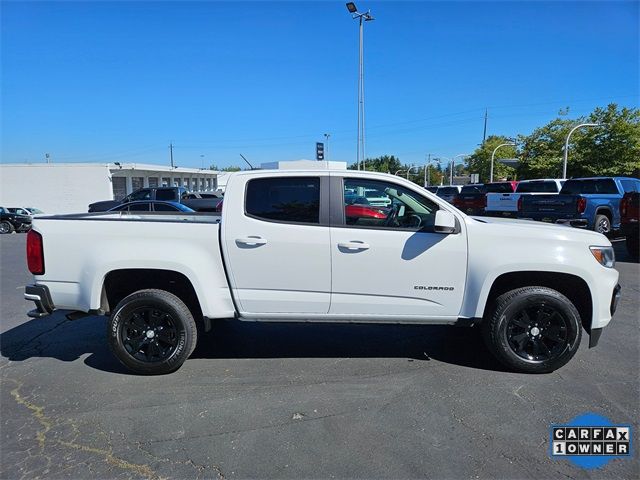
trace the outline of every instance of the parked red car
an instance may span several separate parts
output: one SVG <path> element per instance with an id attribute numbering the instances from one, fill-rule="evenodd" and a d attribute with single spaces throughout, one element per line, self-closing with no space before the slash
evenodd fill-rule
<path id="1" fill-rule="evenodd" d="M 640 249 L 639 241 L 640 231 L 640 192 L 626 192 L 620 202 L 621 231 L 625 235 L 627 251 L 633 258 L 638 259 L 640 255 L 639 249 Z"/>

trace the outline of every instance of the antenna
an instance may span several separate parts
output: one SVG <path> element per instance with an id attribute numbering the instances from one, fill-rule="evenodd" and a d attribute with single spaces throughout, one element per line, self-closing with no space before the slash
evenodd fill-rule
<path id="1" fill-rule="evenodd" d="M 255 169 L 251 164 L 244 156 L 245 155 L 239 154 L 244 161 L 248 164 L 251 170 L 255 170 Z"/>

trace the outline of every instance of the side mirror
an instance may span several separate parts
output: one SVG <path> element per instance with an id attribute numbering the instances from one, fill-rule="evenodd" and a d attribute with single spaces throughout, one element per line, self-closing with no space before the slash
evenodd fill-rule
<path id="1" fill-rule="evenodd" d="M 456 232 L 456 219 L 454 215 L 450 212 L 443 210 L 437 210 L 435 216 L 434 231 L 437 233 L 450 234 Z"/>

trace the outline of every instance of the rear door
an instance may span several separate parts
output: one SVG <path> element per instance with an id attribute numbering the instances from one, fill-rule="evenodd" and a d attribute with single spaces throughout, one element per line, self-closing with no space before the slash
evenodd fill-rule
<path id="1" fill-rule="evenodd" d="M 238 307 L 244 316 L 271 314 L 325 314 L 329 311 L 331 283 L 330 232 L 328 222 L 328 175 L 315 173 L 303 174 L 289 174 L 282 172 L 277 176 L 256 174 L 235 176 L 225 198 L 226 212 L 222 227 L 223 250 L 229 278 Z"/>
<path id="2" fill-rule="evenodd" d="M 406 321 L 434 318 L 457 318 L 462 305 L 467 268 L 467 243 L 465 227 L 461 224 L 457 234 L 440 234 L 433 231 L 435 213 L 440 207 L 425 196 L 392 181 L 378 180 L 363 177 L 343 178 L 337 175 L 332 178 L 332 223 L 331 236 L 332 292 L 330 314 L 351 319 L 365 316 L 367 321 L 375 320 L 382 321 L 402 319 Z M 348 191 L 358 192 L 373 189 L 384 193 L 388 207 L 368 206 L 354 210 L 344 198 Z"/>

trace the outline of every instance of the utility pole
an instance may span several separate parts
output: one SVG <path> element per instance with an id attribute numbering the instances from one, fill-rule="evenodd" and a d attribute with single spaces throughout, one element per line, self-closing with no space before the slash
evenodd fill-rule
<path id="1" fill-rule="evenodd" d="M 429 186 L 430 176 L 430 171 L 428 177 L 427 171 L 430 166 L 431 158 L 431 153 L 428 154 L 428 158 L 424 170 L 424 187 L 425 187 Z"/>
<path id="2" fill-rule="evenodd" d="M 49 153 L 45 153 L 46 163 L 49 164 L 50 162 L 50 155 Z"/>
<path id="3" fill-rule="evenodd" d="M 483 137 L 482 146 L 484 146 L 486 139 L 487 128 L 488 112 L 488 108 L 485 108 L 484 124 L 484 128 Z"/>
<path id="4" fill-rule="evenodd" d="M 170 154 L 170 162 L 171 168 L 174 168 L 173 151 L 173 145 L 171 141 L 169 146 Z"/>

